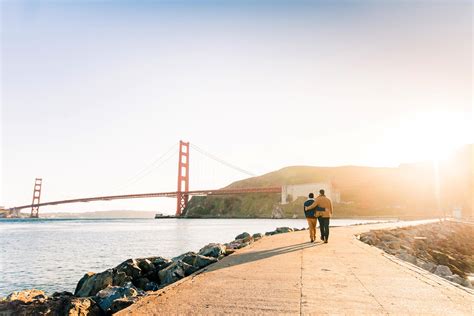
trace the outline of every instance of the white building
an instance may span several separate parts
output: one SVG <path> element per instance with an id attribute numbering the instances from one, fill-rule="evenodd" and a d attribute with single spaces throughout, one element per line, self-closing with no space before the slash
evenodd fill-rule
<path id="1" fill-rule="evenodd" d="M 281 200 L 281 204 L 287 204 L 291 202 L 299 197 L 306 197 L 307 199 L 309 193 L 314 193 L 316 198 L 319 194 L 319 189 L 325 189 L 325 195 L 330 198 L 333 202 L 338 203 L 340 202 L 340 193 L 335 191 L 330 182 L 322 182 L 320 183 L 315 183 L 292 185 L 283 185 L 282 188 Z M 292 200 L 287 200 L 290 198 Z"/>

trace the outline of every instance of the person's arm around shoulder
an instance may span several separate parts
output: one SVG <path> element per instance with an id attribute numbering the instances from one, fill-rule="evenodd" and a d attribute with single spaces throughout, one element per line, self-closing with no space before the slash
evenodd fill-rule
<path id="1" fill-rule="evenodd" d="M 305 206 L 305 209 L 306 211 L 311 210 L 317 207 L 317 205 L 318 205 L 316 200 L 314 200 L 312 204 L 309 206 Z"/>

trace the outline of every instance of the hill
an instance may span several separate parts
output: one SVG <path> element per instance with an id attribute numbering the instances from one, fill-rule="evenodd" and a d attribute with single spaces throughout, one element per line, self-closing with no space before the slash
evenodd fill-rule
<path id="1" fill-rule="evenodd" d="M 472 217 L 473 177 L 473 145 L 467 145 L 446 161 L 436 166 L 431 162 L 404 164 L 394 168 L 361 167 L 357 166 L 327 167 L 299 166 L 286 167 L 276 171 L 232 183 L 225 188 L 238 188 L 280 186 L 286 184 L 299 184 L 321 182 L 331 182 L 334 188 L 340 192 L 342 202 L 335 205 L 337 217 L 365 216 L 430 217 L 442 215 L 444 211 L 452 212 L 453 207 L 461 207 L 465 213 L 469 211 Z M 304 199 L 300 198 L 286 205 L 279 205 L 280 197 L 276 194 L 249 194 L 251 195 L 216 197 L 193 197 L 190 202 L 186 211 L 188 216 L 210 217 L 271 217 L 273 209 L 281 209 L 285 217 L 302 217 L 301 205 Z"/>

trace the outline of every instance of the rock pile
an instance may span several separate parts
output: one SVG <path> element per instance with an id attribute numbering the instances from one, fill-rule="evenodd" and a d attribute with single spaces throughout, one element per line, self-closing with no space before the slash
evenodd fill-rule
<path id="1" fill-rule="evenodd" d="M 370 245 L 378 247 L 388 253 L 422 268 L 455 283 L 471 288 L 474 286 L 467 277 L 470 274 L 474 273 L 474 228 L 472 225 L 449 221 L 408 227 L 389 230 L 375 230 L 359 235 L 360 240 Z"/>
<path id="2" fill-rule="evenodd" d="M 0 315 L 10 316 L 17 315 L 63 315 L 76 316 L 101 315 L 101 310 L 95 301 L 89 298 L 82 298 L 74 297 L 72 293 L 66 292 L 55 293 L 49 298 L 43 291 L 32 289 L 12 293 L 0 302 Z"/>
<path id="3" fill-rule="evenodd" d="M 214 263 L 237 250 L 247 246 L 265 236 L 260 233 L 251 235 L 245 232 L 240 234 L 232 241 L 226 244 L 212 243 L 205 246 L 197 252 L 188 252 L 171 259 L 167 259 L 159 256 L 126 260 L 117 266 L 99 273 L 89 272 L 82 277 L 77 284 L 74 294 L 67 292 L 56 293 L 51 297 L 47 297 L 43 291 L 33 289 L 19 292 L 14 292 L 0 302 L 0 315 L 68 315 L 72 316 L 99 315 L 109 315 L 127 307 L 135 302 L 142 296 L 147 295 L 147 291 L 156 291 Z M 299 230 L 286 227 L 281 227 L 264 235 L 270 235 L 279 234 Z"/>

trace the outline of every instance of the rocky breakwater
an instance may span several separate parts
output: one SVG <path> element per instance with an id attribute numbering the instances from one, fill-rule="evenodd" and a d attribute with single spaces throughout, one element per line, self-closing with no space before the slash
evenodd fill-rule
<path id="1" fill-rule="evenodd" d="M 401 228 L 389 230 L 375 230 L 362 234 L 358 236 L 360 240 L 370 245 L 377 247 L 394 256 L 405 261 L 409 262 L 450 281 L 469 288 L 474 288 L 474 283 L 470 276 L 474 275 L 474 226 L 470 224 L 451 221 L 443 221 L 441 222 Z"/>
<path id="2" fill-rule="evenodd" d="M 205 268 L 238 250 L 245 247 L 267 235 L 272 235 L 300 230 L 286 227 L 281 227 L 264 235 L 260 233 L 251 235 L 246 232 L 240 234 L 231 242 L 224 244 L 212 243 L 205 246 L 197 252 L 187 252 L 171 259 L 164 258 L 159 256 L 126 260 L 117 266 L 99 273 L 88 272 L 78 282 L 74 293 L 66 292 L 57 292 L 49 297 L 42 291 L 34 289 L 15 292 L 0 300 L 0 316 L 21 315 L 68 315 L 72 316 L 99 315 L 110 315 L 133 304 L 141 297 L 160 289 Z"/>

